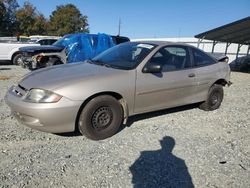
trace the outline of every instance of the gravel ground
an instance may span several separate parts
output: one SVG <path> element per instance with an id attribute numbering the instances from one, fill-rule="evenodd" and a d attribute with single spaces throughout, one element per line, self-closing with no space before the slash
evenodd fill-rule
<path id="1" fill-rule="evenodd" d="M 111 138 L 101 141 L 91 141 L 82 136 L 76 136 L 66 135 L 62 136 L 36 131 L 19 124 L 10 114 L 10 110 L 4 102 L 4 96 L 8 88 L 29 71 L 16 66 L 1 65 L 0 71 L 0 187 L 133 187 L 177 187 L 240 187 L 245 188 L 250 186 L 250 133 L 249 129 L 250 121 L 250 74 L 238 73 L 232 73 L 232 86 L 225 89 L 225 96 L 221 108 L 212 112 L 205 112 L 191 106 L 142 115 L 131 118 L 127 127 Z"/>

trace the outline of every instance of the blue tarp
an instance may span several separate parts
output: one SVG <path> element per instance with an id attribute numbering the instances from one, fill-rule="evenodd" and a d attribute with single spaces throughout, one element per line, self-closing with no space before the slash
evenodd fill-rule
<path id="1" fill-rule="evenodd" d="M 89 59 L 91 59 L 102 52 L 109 48 L 114 46 L 115 45 L 112 39 L 112 37 L 106 34 L 71 34 L 73 35 L 69 35 L 65 36 L 61 42 L 61 45 L 65 46 L 67 51 L 68 56 L 67 63 L 71 63 L 83 61 Z"/>

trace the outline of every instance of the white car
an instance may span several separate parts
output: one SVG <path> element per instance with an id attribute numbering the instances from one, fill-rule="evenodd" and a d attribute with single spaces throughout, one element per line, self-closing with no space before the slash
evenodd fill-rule
<path id="1" fill-rule="evenodd" d="M 44 45 L 50 45 L 57 41 L 59 37 L 54 37 L 52 38 L 44 38 L 32 39 L 26 42 L 0 42 L 0 62 L 1 60 L 8 61 L 13 61 L 11 62 L 15 65 L 19 65 L 21 61 L 22 54 L 20 50 L 21 47 L 39 46 Z"/>
<path id="2" fill-rule="evenodd" d="M 3 42 L 1 43 L 0 44 L 0 61 L 13 61 L 11 62 L 15 65 L 18 65 L 21 59 L 22 55 L 19 49 L 22 47 L 31 46 L 40 46 L 40 44 L 38 43 L 30 43 L 12 42 Z"/>

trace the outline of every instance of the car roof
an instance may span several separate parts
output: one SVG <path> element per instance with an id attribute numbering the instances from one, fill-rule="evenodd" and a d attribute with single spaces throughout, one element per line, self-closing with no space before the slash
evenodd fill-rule
<path id="1" fill-rule="evenodd" d="M 162 41 L 158 40 L 135 40 L 137 41 L 132 41 L 134 42 L 145 43 L 159 46 L 172 45 L 179 45 L 191 47 L 195 48 L 194 46 L 183 43 L 177 42 Z"/>

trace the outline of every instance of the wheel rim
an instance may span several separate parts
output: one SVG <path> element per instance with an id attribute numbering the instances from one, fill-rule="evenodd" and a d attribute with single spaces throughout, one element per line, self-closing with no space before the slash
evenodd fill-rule
<path id="1" fill-rule="evenodd" d="M 93 114 L 91 121 L 93 128 L 98 131 L 102 130 L 108 127 L 111 123 L 113 119 L 113 115 L 112 111 L 110 107 L 101 107 L 97 109 Z"/>
<path id="2" fill-rule="evenodd" d="M 213 106 L 217 104 L 220 100 L 221 96 L 220 98 L 220 93 L 218 91 L 214 91 L 211 96 L 210 101 L 210 102 L 212 105 Z"/>
<path id="3" fill-rule="evenodd" d="M 17 59 L 17 65 L 21 65 L 22 63 L 22 58 L 21 57 Z"/>
<path id="4" fill-rule="evenodd" d="M 22 63 L 22 56 L 18 56 L 15 63 L 17 65 L 21 65 Z"/>

